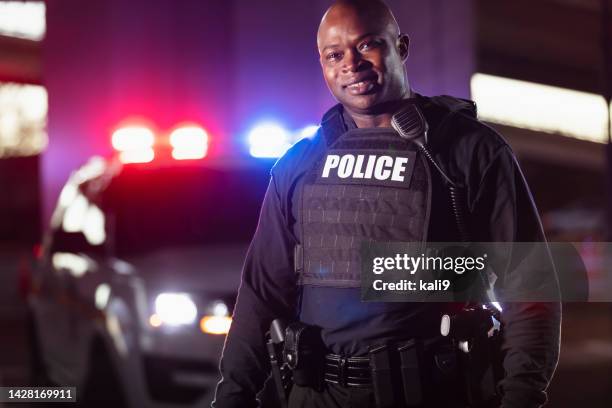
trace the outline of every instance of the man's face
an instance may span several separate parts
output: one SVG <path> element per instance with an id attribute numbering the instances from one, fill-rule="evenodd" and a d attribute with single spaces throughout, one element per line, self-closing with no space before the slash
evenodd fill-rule
<path id="1" fill-rule="evenodd" d="M 319 32 L 318 43 L 323 74 L 328 87 L 336 99 L 350 111 L 362 114 L 374 113 L 376 106 L 382 103 L 401 99 L 407 90 L 403 63 L 407 56 L 408 39 L 404 36 L 398 37 L 386 24 L 365 18 L 351 11 L 339 16 L 335 15 L 323 23 Z"/>

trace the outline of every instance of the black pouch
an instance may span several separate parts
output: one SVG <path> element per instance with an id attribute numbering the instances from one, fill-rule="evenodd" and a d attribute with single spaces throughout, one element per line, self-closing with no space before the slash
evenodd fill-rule
<path id="1" fill-rule="evenodd" d="M 293 382 L 300 386 L 310 387 L 317 390 L 322 389 L 324 375 L 323 373 L 324 349 L 319 328 L 299 322 L 295 322 L 288 326 L 285 333 L 285 341 L 283 354 L 284 362 L 291 368 L 293 375 Z"/>
<path id="2" fill-rule="evenodd" d="M 415 338 L 398 346 L 398 350 L 400 358 L 400 369 L 402 380 L 404 401 L 407 407 L 417 407 L 422 405 L 425 400 L 425 385 L 423 377 L 423 344 Z"/>
<path id="3" fill-rule="evenodd" d="M 386 345 L 370 346 L 369 353 L 370 367 L 375 399 L 377 408 L 395 408 L 403 406 L 400 402 L 401 384 L 398 380 L 397 371 L 397 359 L 395 354 L 395 350 Z"/>
<path id="4" fill-rule="evenodd" d="M 463 384 L 459 374 L 459 366 L 456 347 L 451 341 L 442 337 L 437 337 L 429 339 L 412 339 L 397 345 L 399 356 L 403 396 L 403 402 L 406 407 L 437 407 L 466 406 L 461 402 L 465 400 L 462 395 Z"/>

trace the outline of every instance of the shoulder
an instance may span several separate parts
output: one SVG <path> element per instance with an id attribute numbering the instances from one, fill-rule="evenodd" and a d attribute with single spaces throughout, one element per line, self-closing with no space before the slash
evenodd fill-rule
<path id="1" fill-rule="evenodd" d="M 455 113 L 448 120 L 445 131 L 446 135 L 442 136 L 446 142 L 454 151 L 454 155 L 459 159 L 463 159 L 476 160 L 481 163 L 486 164 L 494 160 L 500 151 L 511 151 L 509 144 L 501 134 L 485 123 L 474 117 L 470 117 L 460 113 Z"/>
<path id="2" fill-rule="evenodd" d="M 446 163 L 450 169 L 462 173 L 458 176 L 463 178 L 468 177 L 467 171 L 471 173 L 471 179 L 476 174 L 482 174 L 501 152 L 512 152 L 506 140 L 495 129 L 478 119 L 475 102 L 443 95 L 438 97 L 429 98 L 423 97 L 422 106 L 430 128 L 428 144 L 433 152 Z"/>
<path id="3" fill-rule="evenodd" d="M 293 145 L 274 165 L 271 170 L 271 175 L 277 184 L 278 188 L 282 190 L 284 186 L 292 184 L 294 180 L 310 168 L 321 155 L 324 151 L 324 146 L 321 128 L 311 137 L 307 137 L 302 139 Z"/>

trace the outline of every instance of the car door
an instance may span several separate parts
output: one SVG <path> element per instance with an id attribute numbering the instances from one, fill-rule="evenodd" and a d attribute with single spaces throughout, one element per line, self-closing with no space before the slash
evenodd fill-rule
<path id="1" fill-rule="evenodd" d="M 36 310 L 39 342 L 46 360 L 49 364 L 50 374 L 54 380 L 59 381 L 66 376 L 66 362 L 69 357 L 70 351 L 66 341 L 68 330 L 67 324 L 69 319 L 68 315 L 70 308 L 69 284 L 66 276 L 78 265 L 78 256 L 71 253 L 74 238 L 60 228 L 52 232 L 50 242 L 40 268 L 40 287 Z"/>
<path id="2" fill-rule="evenodd" d="M 79 379 L 88 353 L 89 337 L 86 333 L 90 332 L 98 315 L 95 308 L 95 298 L 96 277 L 101 259 L 104 255 L 105 236 L 103 215 L 97 206 L 91 202 L 79 187 L 73 199 L 66 207 L 53 232 L 53 238 L 49 247 L 46 265 L 50 282 L 50 308 L 45 312 L 44 327 L 48 351 L 55 364 L 57 379 L 64 383 L 74 383 Z"/>

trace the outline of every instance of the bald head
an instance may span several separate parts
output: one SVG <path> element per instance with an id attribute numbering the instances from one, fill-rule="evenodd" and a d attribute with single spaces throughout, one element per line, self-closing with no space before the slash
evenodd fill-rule
<path id="1" fill-rule="evenodd" d="M 317 43 L 323 75 L 328 87 L 334 96 L 354 118 L 360 115 L 378 115 L 396 102 L 410 94 L 404 63 L 408 56 L 408 37 L 401 34 L 396 20 L 387 6 L 381 0 L 338 0 L 325 13 L 320 24 L 317 36 Z"/>
<path id="2" fill-rule="evenodd" d="M 348 19 L 353 19 L 368 20 L 370 25 L 375 27 L 381 32 L 385 32 L 397 38 L 400 34 L 399 26 L 394 16 L 389 8 L 383 1 L 377 0 L 338 0 L 331 6 L 326 11 L 320 23 L 317 35 L 317 41 L 319 52 L 321 49 L 321 35 L 331 28 L 341 25 Z"/>

